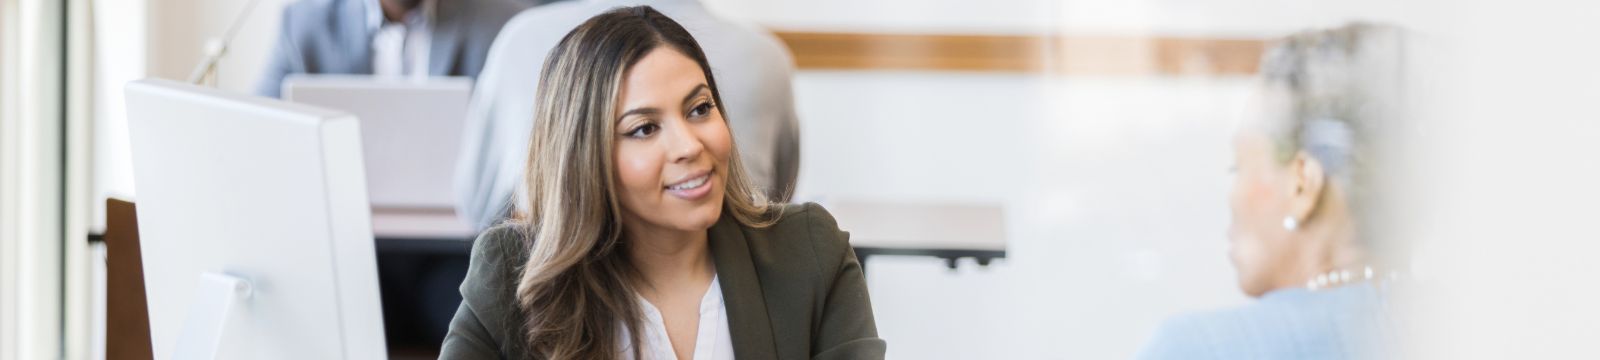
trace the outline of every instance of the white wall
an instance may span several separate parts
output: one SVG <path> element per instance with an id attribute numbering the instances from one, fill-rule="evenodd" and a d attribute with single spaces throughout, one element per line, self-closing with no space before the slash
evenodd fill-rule
<path id="1" fill-rule="evenodd" d="M 1075 78 L 1050 80 L 1032 75 L 806 72 L 797 77 L 796 88 L 803 124 L 803 160 L 800 197 L 846 197 L 904 201 L 996 202 L 1005 205 L 1010 259 L 982 269 L 970 263 L 950 272 L 936 259 L 876 257 L 869 264 L 869 281 L 881 334 L 890 342 L 891 358 L 1125 358 L 1131 356 L 1160 320 L 1173 313 L 1242 303 L 1224 255 L 1225 204 L 1230 128 L 1249 83 L 1244 79 L 1163 79 Z"/>
<path id="2" fill-rule="evenodd" d="M 1600 230 L 1597 226 L 1600 176 L 1600 110 L 1595 105 L 1600 96 L 1600 45 L 1593 38 L 1600 30 L 1600 3 L 1563 1 L 1433 2 L 1451 5 L 1451 16 L 1424 24 L 1430 47 L 1416 62 L 1428 65 L 1420 80 L 1429 85 L 1415 94 L 1426 106 L 1413 137 L 1415 158 L 1426 167 L 1406 184 L 1421 205 L 1405 213 L 1411 236 L 1425 246 L 1419 251 L 1428 276 L 1427 291 L 1409 310 L 1421 326 L 1416 338 L 1419 355 L 1434 358 L 1529 359 L 1600 358 L 1595 342 L 1600 330 L 1600 286 L 1592 279 L 1600 270 Z"/>
<path id="3" fill-rule="evenodd" d="M 1047 81 L 1007 75 L 801 73 L 796 84 L 807 136 L 848 141 L 807 140 L 803 189 L 815 193 L 847 193 L 909 199 L 999 199 L 1007 205 L 1012 259 L 989 269 L 941 270 L 938 261 L 876 258 L 869 274 L 882 333 L 890 342 L 891 358 L 1124 358 L 1135 352 L 1158 322 L 1170 314 L 1248 302 L 1234 290 L 1223 247 L 1227 132 L 1249 82 L 1245 79 L 1071 77 Z M 1052 28 L 1063 33 L 1127 33 L 1264 37 L 1357 19 L 1393 22 L 1411 30 L 1408 96 L 1417 112 L 1399 129 L 1408 168 L 1393 173 L 1404 204 L 1396 209 L 1402 239 L 1421 245 L 1412 273 L 1420 291 L 1401 312 L 1419 358 L 1589 358 L 1597 355 L 1589 340 L 1600 335 L 1599 291 L 1593 283 L 1597 212 L 1600 126 L 1593 100 L 1600 97 L 1600 48 L 1593 43 L 1595 5 L 1568 2 L 1316 1 L 1217 0 L 1213 1 L 1060 1 Z M 1015 27 L 1001 19 L 964 18 L 963 7 L 938 3 L 927 8 L 951 10 L 889 30 L 952 32 L 986 24 L 983 31 L 1025 32 L 1031 17 L 1011 2 L 999 3 L 1023 24 Z M 749 11 L 800 30 L 863 19 L 847 4 L 822 2 L 803 12 L 783 6 Z M 1030 107 L 1027 99 L 1040 100 L 1045 108 Z M 823 18 L 840 12 L 844 20 Z"/>
<path id="4" fill-rule="evenodd" d="M 869 279 L 880 333 L 889 341 L 890 359 L 1002 358 L 1124 358 L 1132 355 L 1153 326 L 1168 313 L 1239 303 L 1222 250 L 1227 128 L 1241 86 L 1238 81 L 1122 78 L 1048 78 L 1040 74 L 802 71 L 796 78 L 796 96 L 802 122 L 803 150 L 799 197 L 847 197 L 902 201 L 996 202 L 1005 205 L 1010 259 L 983 269 L 969 263 L 951 272 L 937 259 L 878 257 L 869 262 Z M 787 30 L 935 33 L 1048 33 L 1057 27 L 1059 5 L 1044 1 L 955 1 L 793 2 L 713 2 L 723 12 Z M 1108 27 L 1106 32 L 1130 32 Z"/>
<path id="5" fill-rule="evenodd" d="M 246 0 L 93 0 L 95 23 L 95 131 L 94 202 L 92 227 L 96 232 L 104 226 L 104 197 L 109 196 L 133 196 L 134 189 L 122 88 L 126 82 L 146 77 L 157 77 L 184 81 L 201 61 L 207 39 L 220 38 L 250 1 Z M 261 0 L 240 23 L 240 28 L 217 72 L 218 88 L 250 93 L 263 68 L 277 34 L 278 18 L 282 8 L 290 0 Z"/>
<path id="6" fill-rule="evenodd" d="M 250 0 L 150 0 L 149 13 L 149 75 L 167 78 L 186 79 L 201 59 L 206 41 L 220 37 L 246 7 Z M 243 17 L 236 37 L 231 44 L 226 58 L 219 66 L 218 88 L 246 92 L 253 89 L 275 42 L 282 8 L 290 0 L 261 0 L 252 11 Z"/>

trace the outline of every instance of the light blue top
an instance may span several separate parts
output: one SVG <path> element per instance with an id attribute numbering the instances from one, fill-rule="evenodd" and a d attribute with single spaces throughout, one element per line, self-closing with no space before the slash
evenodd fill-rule
<path id="1" fill-rule="evenodd" d="M 1368 283 L 1358 283 L 1318 291 L 1296 288 L 1276 290 L 1266 294 L 1253 304 L 1233 309 L 1177 316 L 1164 323 L 1139 355 L 1138 359 L 1378 359 L 1399 357 L 1394 353 L 1395 333 L 1387 299 L 1388 288 Z"/>

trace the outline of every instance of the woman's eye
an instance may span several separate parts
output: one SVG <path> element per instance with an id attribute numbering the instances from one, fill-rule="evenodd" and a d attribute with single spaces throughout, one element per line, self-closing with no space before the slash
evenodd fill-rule
<path id="1" fill-rule="evenodd" d="M 655 124 L 645 124 L 634 128 L 625 135 L 634 138 L 642 138 L 647 137 L 659 131 L 659 126 Z"/>
<path id="2" fill-rule="evenodd" d="M 712 103 L 703 103 L 693 108 L 690 112 L 690 116 L 695 117 L 699 117 L 708 115 L 712 108 Z"/>

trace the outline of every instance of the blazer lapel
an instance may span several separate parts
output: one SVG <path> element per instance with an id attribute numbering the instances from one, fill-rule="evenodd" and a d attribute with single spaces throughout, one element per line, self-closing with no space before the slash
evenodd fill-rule
<path id="1" fill-rule="evenodd" d="M 722 217 L 710 230 L 708 236 L 713 259 L 724 297 L 724 302 L 728 316 L 730 334 L 736 359 L 768 359 L 777 358 L 776 344 L 761 284 L 757 276 L 748 245 L 739 225 L 725 209 Z"/>
<path id="2" fill-rule="evenodd" d="M 460 46 L 462 19 L 458 18 L 461 0 L 435 0 L 435 15 L 432 21 L 432 32 L 430 39 L 429 74 L 436 76 L 448 76 L 455 64 Z"/>

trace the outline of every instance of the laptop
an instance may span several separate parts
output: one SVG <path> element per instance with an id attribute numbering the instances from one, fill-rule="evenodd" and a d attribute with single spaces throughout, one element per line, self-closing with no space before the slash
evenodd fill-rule
<path id="1" fill-rule="evenodd" d="M 465 77 L 379 77 L 367 75 L 294 75 L 285 80 L 282 93 L 285 100 L 347 112 L 359 117 L 370 200 L 375 211 L 410 211 L 439 212 L 454 211 L 453 176 L 473 81 Z"/>

